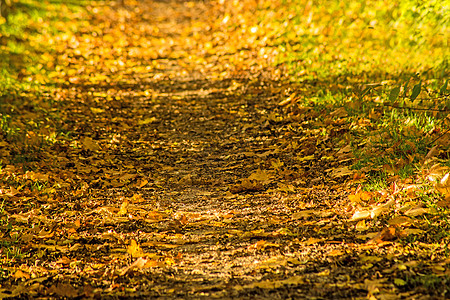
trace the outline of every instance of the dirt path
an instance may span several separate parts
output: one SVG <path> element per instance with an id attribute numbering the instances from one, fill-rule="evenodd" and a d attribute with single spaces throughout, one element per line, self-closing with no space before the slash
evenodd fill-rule
<path id="1" fill-rule="evenodd" d="M 356 298 L 378 293 L 397 297 L 386 277 L 395 271 L 389 270 L 396 262 L 395 245 L 389 248 L 393 256 L 384 260 L 376 255 L 386 250 L 378 245 L 364 244 L 368 237 L 359 237 L 352 223 L 345 222 L 349 215 L 343 186 L 329 178 L 329 169 L 339 165 L 317 158 L 340 155 L 345 161 L 345 152 L 338 152 L 345 144 L 334 144 L 346 131 L 345 125 L 336 124 L 334 136 L 324 135 L 312 126 L 315 117 L 312 111 L 295 112 L 283 111 L 278 104 L 285 85 L 263 72 L 239 71 L 231 61 L 213 56 L 196 40 L 203 34 L 205 41 L 215 36 L 207 26 L 209 7 L 202 2 L 147 1 L 129 2 L 128 7 L 105 8 L 94 15 L 88 28 L 95 31 L 81 31 L 75 40 L 66 41 L 69 50 L 59 55 L 59 64 L 72 66 L 73 73 L 60 75 L 65 83 L 59 87 L 58 93 L 66 96 L 59 104 L 64 108 L 65 129 L 72 134 L 77 142 L 67 146 L 56 146 L 40 166 L 66 191 L 56 193 L 29 211 L 16 209 L 16 221 L 27 217 L 29 253 L 24 262 L 33 277 L 3 285 L 19 297 L 29 297 L 171 298 L 313 299 Z"/>

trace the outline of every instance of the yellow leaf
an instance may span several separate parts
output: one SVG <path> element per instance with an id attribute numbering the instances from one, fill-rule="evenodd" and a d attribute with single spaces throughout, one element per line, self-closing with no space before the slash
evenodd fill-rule
<path id="1" fill-rule="evenodd" d="M 131 197 L 131 201 L 134 203 L 140 203 L 145 201 L 146 200 L 142 197 L 143 196 L 139 194 L 135 194 Z"/>
<path id="2" fill-rule="evenodd" d="M 407 282 L 402 279 L 398 278 L 395 278 L 394 280 L 394 284 L 398 286 L 403 286 L 407 284 Z"/>
<path id="3" fill-rule="evenodd" d="M 28 279 L 30 279 L 30 274 L 27 273 L 22 271 L 23 270 L 17 270 L 14 274 L 14 278 L 19 279 L 23 278 Z"/>
<path id="4" fill-rule="evenodd" d="M 367 225 L 366 224 L 365 220 L 360 220 L 356 225 L 355 229 L 359 231 L 364 231 L 368 229 Z"/>
<path id="5" fill-rule="evenodd" d="M 416 235 L 420 234 L 424 232 L 424 230 L 412 228 L 408 228 L 404 230 L 403 229 L 403 233 L 407 235 Z"/>
<path id="6" fill-rule="evenodd" d="M 314 215 L 314 211 L 312 210 L 303 210 L 305 211 L 300 211 L 295 213 L 290 217 L 295 220 L 300 219 L 306 219 Z"/>
<path id="7" fill-rule="evenodd" d="M 351 217 L 349 221 L 358 221 L 364 219 L 369 219 L 371 216 L 371 211 L 365 210 L 363 211 L 355 211 L 355 212 L 352 217 Z"/>
<path id="8" fill-rule="evenodd" d="M 340 250 L 336 249 L 332 250 L 329 252 L 328 253 L 329 256 L 339 256 L 344 254 L 344 252 Z"/>
<path id="9" fill-rule="evenodd" d="M 248 178 L 250 180 L 254 180 L 264 182 L 269 182 L 271 177 L 270 174 L 267 173 L 267 171 L 259 169 L 257 171 L 251 174 Z"/>
<path id="10" fill-rule="evenodd" d="M 119 178 L 120 181 L 126 181 L 134 178 L 138 175 L 136 174 L 132 174 L 126 173 L 128 174 L 124 174 L 121 176 Z"/>
<path id="11" fill-rule="evenodd" d="M 127 214 L 127 208 L 128 204 L 129 204 L 127 200 L 125 200 L 122 204 L 118 213 L 119 217 L 120 215 L 124 215 Z"/>
<path id="12" fill-rule="evenodd" d="M 301 163 L 303 161 L 314 160 L 314 154 L 312 155 L 306 156 L 298 158 L 298 159 Z"/>
<path id="13" fill-rule="evenodd" d="M 32 180 L 44 181 L 48 181 L 48 175 L 46 174 L 39 173 L 35 173 L 32 171 L 27 171 L 25 178 L 28 178 Z"/>
<path id="14" fill-rule="evenodd" d="M 176 264 L 175 260 L 171 258 L 167 257 L 164 262 L 165 262 L 166 265 L 171 266 L 175 264 Z"/>
<path id="15" fill-rule="evenodd" d="M 387 221 L 388 224 L 391 225 L 407 225 L 411 223 L 411 219 L 405 216 L 398 216 L 392 219 Z"/>
<path id="16" fill-rule="evenodd" d="M 135 240 L 131 240 L 130 244 L 127 248 L 127 253 L 128 253 L 133 257 L 142 257 L 144 254 L 143 250 L 141 249 Z"/>
<path id="17" fill-rule="evenodd" d="M 164 264 L 165 263 L 154 260 L 149 260 L 145 263 L 144 267 L 146 268 L 157 267 L 163 266 Z"/>
<path id="18" fill-rule="evenodd" d="M 144 125 L 153 123 L 157 121 L 158 120 L 154 117 L 149 117 L 151 118 L 142 119 L 144 120 L 139 120 L 138 123 L 140 125 Z"/>
<path id="19" fill-rule="evenodd" d="M 100 108 L 90 107 L 90 110 L 95 114 L 103 113 L 105 110 Z"/>
<path id="20" fill-rule="evenodd" d="M 268 242 L 263 240 L 261 240 L 253 244 L 248 247 L 248 250 L 262 250 L 269 247 L 274 247 L 276 248 L 280 246 L 279 244 L 271 243 Z"/>
<path id="21" fill-rule="evenodd" d="M 321 238 L 311 238 L 313 237 L 310 238 L 307 240 L 305 242 L 306 245 L 310 245 L 317 244 L 317 243 L 325 241 L 325 239 Z"/>
<path id="22" fill-rule="evenodd" d="M 139 181 L 138 181 L 136 185 L 138 188 L 141 188 L 148 184 L 148 180 L 144 179 Z"/>
<path id="23" fill-rule="evenodd" d="M 352 194 L 348 195 L 348 199 L 352 202 L 360 202 L 361 198 L 360 200 L 360 195 L 359 193 L 357 194 Z"/>
<path id="24" fill-rule="evenodd" d="M 297 285 L 302 284 L 304 283 L 304 279 L 303 276 L 294 276 L 287 279 L 279 281 L 285 285 Z"/>

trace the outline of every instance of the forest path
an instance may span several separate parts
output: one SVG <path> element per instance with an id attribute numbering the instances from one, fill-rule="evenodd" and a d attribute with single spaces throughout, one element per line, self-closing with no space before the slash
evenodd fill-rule
<path id="1" fill-rule="evenodd" d="M 252 297 L 259 294 L 264 297 L 315 296 L 338 294 L 331 275 L 329 287 L 318 274 L 322 272 L 340 272 L 324 258 L 323 252 L 341 251 L 341 242 L 347 232 L 334 210 L 340 196 L 322 185 L 324 166 L 314 161 L 300 159 L 329 147 L 329 141 L 321 141 L 318 132 L 306 130 L 297 122 L 281 116 L 277 105 L 282 88 L 281 84 L 260 72 L 237 71 L 232 61 L 224 66 L 223 54 L 212 55 L 202 48 L 215 36 L 208 27 L 210 8 L 201 2 L 141 2 L 133 8 L 110 10 L 111 15 L 96 15 L 111 27 L 103 28 L 103 42 L 112 34 L 111 43 L 125 44 L 120 51 L 109 43 L 94 42 L 93 53 L 106 53 L 91 68 L 87 67 L 69 87 L 75 98 L 85 100 L 73 102 L 80 114 L 73 113 L 74 127 L 71 131 L 78 133 L 86 151 L 82 151 L 83 166 L 92 165 L 98 173 L 90 172 L 85 181 L 88 192 L 77 199 L 84 211 L 91 209 L 93 213 L 84 219 L 78 233 L 90 245 L 113 252 L 100 254 L 98 259 L 106 263 L 117 248 L 125 249 L 134 239 L 142 250 L 135 255 L 145 257 L 147 266 L 156 265 L 155 269 L 145 267 L 132 274 L 113 279 L 115 285 L 133 287 L 137 295 L 193 297 Z M 129 203 L 124 211 L 105 219 L 99 210 L 106 206 L 119 210 L 125 201 Z M 325 232 L 320 232 L 325 225 L 336 234 L 323 244 Z M 108 266 L 113 274 L 127 266 L 123 263 Z M 105 80 L 85 80 L 84 75 L 101 74 Z M 301 285 L 313 285 L 320 282 L 321 288 L 304 290 Z M 118 256 L 132 264 L 129 251 Z M 106 273 L 93 281 L 104 285 Z M 105 73 L 105 65 L 112 65 L 115 72 Z M 87 62 L 82 58 L 76 65 L 83 66 Z M 114 234 L 121 238 L 110 240 Z M 321 224 L 315 221 L 319 215 Z"/>

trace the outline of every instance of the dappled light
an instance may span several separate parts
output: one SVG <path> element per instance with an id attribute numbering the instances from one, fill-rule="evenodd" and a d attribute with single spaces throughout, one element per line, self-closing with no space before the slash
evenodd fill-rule
<path id="1" fill-rule="evenodd" d="M 0 0 L 0 298 L 70 298 L 295 299 L 438 299 L 448 297 L 450 275 L 449 240 L 450 178 L 449 28 L 449 6 L 439 1 L 319 1 L 297 0 L 192 1 L 170 0 L 71 1 Z"/>

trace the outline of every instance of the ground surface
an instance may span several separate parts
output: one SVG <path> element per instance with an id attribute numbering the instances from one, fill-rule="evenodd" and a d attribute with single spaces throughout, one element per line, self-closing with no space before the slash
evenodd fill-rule
<path id="1" fill-rule="evenodd" d="M 6 208 L 13 225 L 23 227 L 18 243 L 24 255 L 9 263 L 10 277 L 2 282 L 0 297 L 36 298 L 59 297 L 75 298 L 96 297 L 102 298 L 265 299 L 344 299 L 420 299 L 443 298 L 447 279 L 416 279 L 447 272 L 448 262 L 441 255 L 446 249 L 425 236 L 414 245 L 396 240 L 400 235 L 383 221 L 373 221 L 368 225 L 349 221 L 355 211 L 348 198 L 349 188 L 345 179 L 349 156 L 343 142 L 349 126 L 333 119 L 334 130 L 325 135 L 314 123 L 317 111 L 289 111 L 278 105 L 287 83 L 279 80 L 277 71 L 259 66 L 238 69 L 231 54 L 219 52 L 221 39 L 208 24 L 213 11 L 203 2 L 141 1 L 94 10 L 90 24 L 96 24 L 98 32 L 80 30 L 73 39 L 57 41 L 68 45 L 64 52 L 59 53 L 57 65 L 66 66 L 72 71 L 59 73 L 58 104 L 65 127 L 76 139 L 70 145 L 55 144 L 26 176 L 32 181 L 49 180 L 55 186 L 46 198 L 37 198 L 27 189 L 9 191 L 10 203 Z M 422 221 L 394 218 L 391 225 L 409 222 L 408 227 L 421 232 Z M 213 46 L 196 42 L 199 35 L 218 44 Z M 3 172 L 13 172 L 18 166 L 12 165 Z M 433 246 L 433 251 L 420 251 Z"/>

